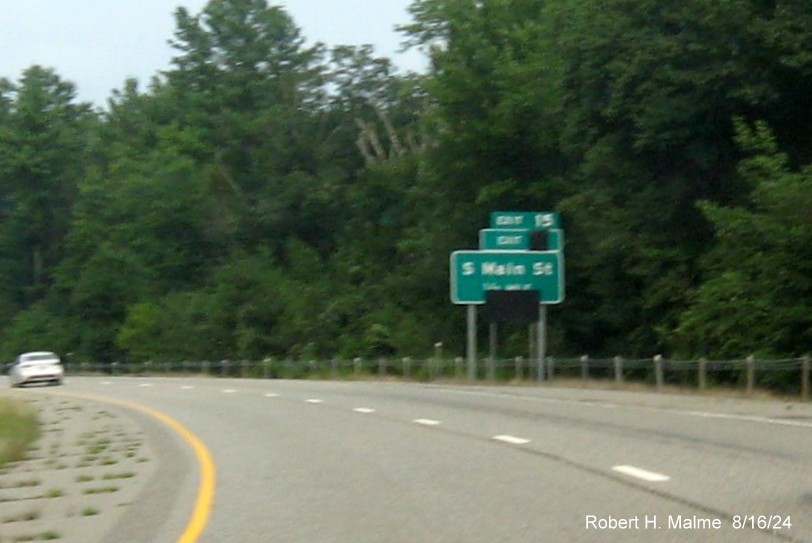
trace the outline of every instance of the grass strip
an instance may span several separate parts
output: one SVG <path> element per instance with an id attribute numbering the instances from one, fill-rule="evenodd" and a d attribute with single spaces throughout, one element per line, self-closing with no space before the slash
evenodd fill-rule
<path id="1" fill-rule="evenodd" d="M 30 445 L 39 435 L 39 423 L 36 412 L 32 407 L 21 401 L 9 398 L 0 398 L 0 468 L 9 462 L 13 462 L 23 459 Z"/>

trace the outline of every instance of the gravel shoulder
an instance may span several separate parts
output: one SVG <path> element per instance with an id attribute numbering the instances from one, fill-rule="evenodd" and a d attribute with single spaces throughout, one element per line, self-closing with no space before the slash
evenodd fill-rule
<path id="1" fill-rule="evenodd" d="M 21 390 L 6 390 L 0 394 L 24 400 L 37 410 L 40 422 L 40 435 L 22 461 L 6 465 L 0 472 L 0 543 L 53 540 L 63 543 L 102 543 L 175 541 L 185 522 L 187 509 L 182 503 L 192 503 L 189 481 L 192 471 L 190 461 L 177 437 L 148 417 L 116 405 L 62 395 L 60 389 L 49 387 L 34 387 Z"/>

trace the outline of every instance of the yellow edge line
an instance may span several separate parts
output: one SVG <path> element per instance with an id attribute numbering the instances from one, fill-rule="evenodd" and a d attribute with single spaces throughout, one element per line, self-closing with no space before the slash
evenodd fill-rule
<path id="1" fill-rule="evenodd" d="M 177 543 L 195 543 L 202 533 L 208 521 L 213 503 L 216 483 L 216 469 L 209 450 L 199 438 L 179 422 L 162 412 L 149 407 L 127 401 L 103 397 L 63 392 L 59 392 L 55 394 L 121 405 L 128 408 L 142 412 L 158 420 L 176 432 L 191 447 L 195 454 L 200 468 L 200 482 L 195 505 L 192 515 L 187 524 Z"/>

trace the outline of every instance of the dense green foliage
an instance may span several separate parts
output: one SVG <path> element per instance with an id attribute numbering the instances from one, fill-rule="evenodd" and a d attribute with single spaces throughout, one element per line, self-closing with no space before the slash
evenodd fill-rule
<path id="1" fill-rule="evenodd" d="M 286 11 L 261 0 L 211 0 L 199 15 L 177 8 L 173 65 L 145 90 L 128 80 L 101 111 L 76 101 L 74 87 L 51 70 L 33 65 L 16 81 L 0 80 L 0 351 L 7 358 L 22 350 L 46 349 L 97 360 L 258 359 L 268 356 L 339 357 L 428 354 L 439 341 L 451 352 L 462 353 L 465 312 L 448 301 L 448 255 L 453 250 L 474 247 L 492 209 L 559 210 L 565 218 L 568 298 L 550 311 L 552 353 L 643 356 L 659 353 L 686 356 L 798 355 L 809 350 L 812 328 L 812 77 L 812 4 L 782 0 L 413 0 L 403 37 L 431 54 L 428 74 L 399 74 L 369 47 L 309 47 Z M 525 350 L 525 331 L 516 329 L 507 350 Z"/>

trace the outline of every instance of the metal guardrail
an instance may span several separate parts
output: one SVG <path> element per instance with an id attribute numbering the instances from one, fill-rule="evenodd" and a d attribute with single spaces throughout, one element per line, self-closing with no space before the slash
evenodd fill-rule
<path id="1" fill-rule="evenodd" d="M 751 396 L 757 388 L 800 396 L 806 402 L 810 397 L 810 369 L 812 357 L 771 360 L 759 360 L 752 356 L 742 359 L 720 360 L 669 360 L 658 355 L 650 359 L 594 358 L 585 355 L 577 358 L 547 357 L 547 379 L 552 380 L 561 379 L 580 380 L 584 386 L 596 381 L 607 381 L 620 388 L 630 383 L 647 383 L 660 392 L 667 386 L 691 387 L 703 390 L 713 387 L 738 388 Z M 95 374 L 118 375 L 199 375 L 266 379 L 293 378 L 353 379 L 374 376 L 380 378 L 394 377 L 411 380 L 428 381 L 447 379 L 468 379 L 465 364 L 462 357 L 417 359 L 401 358 L 307 360 L 269 359 L 258 361 L 245 360 L 137 362 L 120 362 L 104 363 L 79 361 L 68 358 L 65 362 L 67 375 Z M 482 359 L 478 361 L 477 379 L 501 382 L 538 380 L 534 361 L 518 357 L 498 360 Z"/>

